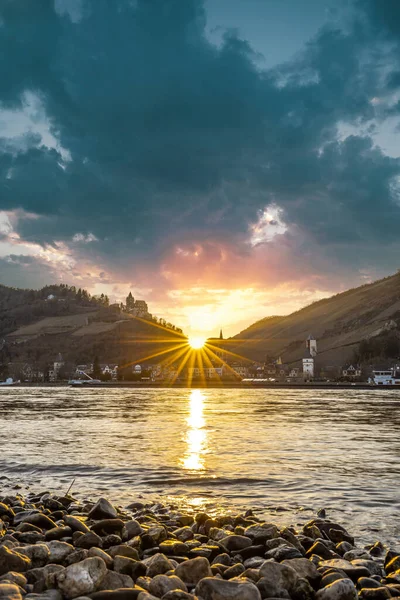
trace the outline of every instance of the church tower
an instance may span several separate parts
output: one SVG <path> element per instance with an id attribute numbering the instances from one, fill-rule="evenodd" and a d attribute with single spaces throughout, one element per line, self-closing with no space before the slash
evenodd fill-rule
<path id="1" fill-rule="evenodd" d="M 223 333 L 221 328 L 219 338 L 221 340 L 225 339 L 223 337 Z"/>
<path id="2" fill-rule="evenodd" d="M 310 355 L 314 358 L 317 354 L 317 342 L 315 338 L 310 334 L 307 339 L 306 342 L 306 347 L 309 351 Z"/>

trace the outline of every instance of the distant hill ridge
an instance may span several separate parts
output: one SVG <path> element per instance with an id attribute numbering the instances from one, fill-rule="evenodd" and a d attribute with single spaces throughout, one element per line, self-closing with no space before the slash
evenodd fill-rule
<path id="1" fill-rule="evenodd" d="M 307 335 L 312 334 L 318 341 L 318 359 L 321 364 L 342 365 L 357 357 L 360 343 L 367 341 L 384 337 L 399 338 L 400 322 L 400 272 L 395 275 L 339 293 L 331 297 L 317 301 L 287 316 L 268 317 L 260 320 L 229 340 L 229 349 L 254 360 L 263 361 L 266 355 L 278 357 L 282 357 L 283 362 L 290 364 L 299 360 L 303 356 Z M 378 344 L 376 352 L 383 352 Z"/>

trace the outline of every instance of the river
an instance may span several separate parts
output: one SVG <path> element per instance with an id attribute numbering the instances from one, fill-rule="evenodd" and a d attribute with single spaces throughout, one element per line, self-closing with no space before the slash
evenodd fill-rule
<path id="1" fill-rule="evenodd" d="M 381 390 L 262 390 L 110 389 L 22 388 L 0 388 L 0 491 L 15 493 L 19 485 L 21 492 L 50 489 L 65 492 L 75 477 L 72 493 L 80 498 L 104 495 L 123 505 L 136 500 L 158 500 L 215 514 L 221 508 L 229 510 L 254 508 L 275 522 L 298 525 L 310 519 L 320 507 L 326 508 L 328 516 L 345 525 L 363 541 L 383 540 L 392 543 L 400 533 L 400 498 L 399 494 L 400 456 L 400 392 Z"/>

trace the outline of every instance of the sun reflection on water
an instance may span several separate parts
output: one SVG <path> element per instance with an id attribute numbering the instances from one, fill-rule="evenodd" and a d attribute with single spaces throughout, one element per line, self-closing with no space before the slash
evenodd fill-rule
<path id="1" fill-rule="evenodd" d="M 184 468 L 197 471 L 204 470 L 204 457 L 206 442 L 206 432 L 204 428 L 205 422 L 203 415 L 204 405 L 204 394 L 199 390 L 192 390 L 190 396 L 189 403 L 189 417 L 187 418 L 188 430 L 185 437 L 187 445 L 186 454 L 182 461 Z"/>

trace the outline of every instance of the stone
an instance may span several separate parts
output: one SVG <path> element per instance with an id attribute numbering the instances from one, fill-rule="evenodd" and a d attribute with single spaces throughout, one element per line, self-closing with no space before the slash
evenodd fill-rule
<path id="1" fill-rule="evenodd" d="M 85 549 L 80 549 L 78 550 L 74 550 L 71 554 L 70 553 L 62 563 L 66 566 L 73 564 L 77 562 L 81 562 L 83 560 L 88 557 L 88 553 L 89 551 Z"/>
<path id="2" fill-rule="evenodd" d="M 67 599 L 72 599 L 84 595 L 90 594 L 98 590 L 107 573 L 107 567 L 104 561 L 98 557 L 90 557 L 78 563 L 75 563 L 65 568 L 63 572 L 56 574 L 56 580 L 58 587 Z"/>
<path id="3" fill-rule="evenodd" d="M 266 558 L 260 557 L 252 557 L 248 559 L 246 559 L 243 563 L 246 569 L 257 569 L 264 563 L 265 559 Z"/>
<path id="4" fill-rule="evenodd" d="M 362 600 L 384 600 L 388 599 L 392 597 L 392 595 L 388 588 L 383 586 L 376 588 L 362 588 L 359 593 L 359 598 Z"/>
<path id="5" fill-rule="evenodd" d="M 139 596 L 144 590 L 135 586 L 135 587 L 128 589 L 110 590 L 96 592 L 90 595 L 91 600 L 137 600 Z M 77 598 L 76 600 L 82 600 Z"/>
<path id="6" fill-rule="evenodd" d="M 394 556 L 392 559 L 385 564 L 385 570 L 387 574 L 388 574 L 395 571 L 400 569 L 400 556 Z"/>
<path id="7" fill-rule="evenodd" d="M 260 577 L 266 579 L 274 590 L 273 596 L 278 597 L 280 596 L 282 591 L 286 590 L 290 596 L 295 589 L 299 578 L 297 571 L 286 564 L 278 563 L 267 559 L 259 569 Z"/>
<path id="8" fill-rule="evenodd" d="M 167 592 L 162 598 L 162 600 L 197 600 L 195 596 L 187 592 L 186 592 L 179 590 L 174 590 Z"/>
<path id="9" fill-rule="evenodd" d="M 42 592 L 53 585 L 55 581 L 56 574 L 64 571 L 64 567 L 60 565 L 49 564 L 43 567 L 29 570 L 26 575 L 28 580 L 29 584 L 33 584 L 33 590 L 38 593 Z"/>
<path id="10" fill-rule="evenodd" d="M 310 558 L 313 554 L 317 555 L 323 559 L 325 560 L 329 560 L 333 558 L 333 554 L 331 550 L 323 543 L 321 541 L 317 540 L 313 545 L 306 553 L 306 557 Z"/>
<path id="11" fill-rule="evenodd" d="M 82 535 L 76 540 L 75 545 L 76 548 L 82 548 L 89 549 L 92 547 L 102 547 L 102 541 L 101 537 L 93 532 L 91 531 Z"/>
<path id="12" fill-rule="evenodd" d="M 221 553 L 223 554 L 218 554 L 213 560 L 211 564 L 220 564 L 228 566 L 232 566 L 233 562 L 232 563 L 232 558 L 226 553 Z"/>
<path id="13" fill-rule="evenodd" d="M 353 583 L 350 579 L 340 579 L 321 589 L 317 592 L 315 596 L 315 600 L 357 600 L 357 591 Z"/>
<path id="14" fill-rule="evenodd" d="M 25 575 L 15 572 L 11 571 L 6 573 L 0 577 L 0 584 L 3 580 L 7 580 L 7 582 L 15 584 L 24 589 L 27 583 L 27 579 Z"/>
<path id="15" fill-rule="evenodd" d="M 124 526 L 124 522 L 120 519 L 104 519 L 99 521 L 92 525 L 91 530 L 97 534 L 101 536 L 122 532 Z"/>
<path id="16" fill-rule="evenodd" d="M 381 587 L 381 583 L 375 579 L 374 579 L 367 577 L 362 577 L 358 579 L 356 586 L 358 589 L 369 588 L 376 588 Z"/>
<path id="17" fill-rule="evenodd" d="M 114 590 L 122 588 L 129 588 L 133 587 L 134 583 L 132 578 L 128 575 L 114 572 L 109 569 L 97 590 Z"/>
<path id="18" fill-rule="evenodd" d="M 171 539 L 167 539 L 159 544 L 160 551 L 167 555 L 175 555 L 179 556 L 188 554 L 189 548 L 187 544 L 178 540 Z"/>
<path id="19" fill-rule="evenodd" d="M 210 564 L 207 558 L 201 557 L 195 557 L 197 558 L 190 559 L 178 565 L 175 570 L 175 574 L 186 584 L 195 585 L 203 578 L 211 577 L 212 575 Z"/>
<path id="20" fill-rule="evenodd" d="M 118 555 L 119 556 L 125 556 L 129 558 L 131 558 L 135 560 L 139 560 L 139 555 L 138 550 L 127 545 L 118 545 L 108 549 L 108 552 L 113 558 Z"/>
<path id="21" fill-rule="evenodd" d="M 321 579 L 321 575 L 318 570 L 317 567 L 306 558 L 292 558 L 294 559 L 285 560 L 281 563 L 292 568 L 296 571 L 300 578 L 306 579 L 316 588 Z"/>
<path id="22" fill-rule="evenodd" d="M 367 569 L 371 575 L 375 575 L 382 576 L 382 569 L 381 565 L 377 562 L 373 560 L 361 559 L 356 559 L 351 561 L 351 563 L 354 567 Z"/>
<path id="23" fill-rule="evenodd" d="M 62 596 L 60 592 L 54 589 L 50 589 L 38 594 L 34 593 L 27 594 L 24 598 L 24 600 L 62 600 Z M 89 600 L 85 598 L 84 598 L 84 600 Z M 82 596 L 81 599 L 82 600 Z"/>
<path id="24" fill-rule="evenodd" d="M 173 565 L 167 557 L 164 554 L 158 553 L 154 555 L 149 559 L 146 559 L 146 562 L 144 561 L 147 566 L 147 570 L 146 575 L 151 578 L 159 574 L 164 574 L 169 571 L 174 569 Z"/>
<path id="25" fill-rule="evenodd" d="M 132 520 L 124 523 L 124 526 L 122 530 L 122 539 L 127 541 L 137 536 L 142 534 L 144 530 L 143 529 L 139 522 L 134 519 Z"/>
<path id="26" fill-rule="evenodd" d="M 113 505 L 105 498 L 100 498 L 89 512 L 88 517 L 95 520 L 98 519 L 113 519 L 117 517 L 117 511 Z"/>
<path id="27" fill-rule="evenodd" d="M 349 577 L 356 582 L 359 577 L 365 576 L 369 577 L 370 573 L 366 567 L 354 565 L 348 561 L 344 559 L 332 559 L 328 560 L 322 561 L 321 566 L 326 566 L 335 569 L 343 571 Z"/>
<path id="28" fill-rule="evenodd" d="M 10 583 L 0 583 L 0 600 L 22 600 L 22 597 L 20 589 L 17 585 Z"/>
<path id="29" fill-rule="evenodd" d="M 70 527 L 73 531 L 78 531 L 82 533 L 87 533 L 90 531 L 89 527 L 85 524 L 83 520 L 75 516 L 71 515 L 65 515 L 64 520 L 65 524 Z"/>
<path id="30" fill-rule="evenodd" d="M 0 576 L 10 571 L 23 572 L 27 571 L 31 566 L 31 562 L 29 558 L 14 551 L 9 549 L 3 545 L 0 548 Z"/>
<path id="31" fill-rule="evenodd" d="M 236 564 L 226 569 L 223 574 L 223 578 L 228 580 L 237 577 L 241 576 L 245 570 L 244 564 L 240 563 L 236 563 Z"/>
<path id="32" fill-rule="evenodd" d="M 46 543 L 49 551 L 49 563 L 62 564 L 66 559 L 70 555 L 74 552 L 74 548 L 71 544 L 61 541 L 55 540 Z"/>
<path id="33" fill-rule="evenodd" d="M 183 542 L 193 539 L 194 535 L 194 534 L 190 527 L 182 527 L 178 529 L 177 529 L 173 532 L 177 539 L 178 539 Z"/>
<path id="34" fill-rule="evenodd" d="M 87 557 L 97 557 L 95 556 L 102 558 L 106 564 L 108 568 L 112 568 L 114 562 L 111 556 L 101 549 L 96 547 L 91 547 L 87 552 Z"/>
<path id="35" fill-rule="evenodd" d="M 180 578 L 175 575 L 170 576 L 164 575 L 156 575 L 152 580 L 149 587 L 149 592 L 155 596 L 160 598 L 168 592 L 173 590 L 177 590 L 188 591 L 186 586 Z"/>
<path id="36" fill-rule="evenodd" d="M 138 600 L 159 600 L 158 598 L 151 594 L 146 592 L 141 592 L 138 596 Z"/>
<path id="37" fill-rule="evenodd" d="M 247 547 L 252 545 L 252 541 L 249 537 L 238 535 L 230 535 L 221 539 L 220 542 L 228 551 L 236 550 L 240 550 Z"/>
<path id="38" fill-rule="evenodd" d="M 251 538 L 254 544 L 261 543 L 265 543 L 265 541 L 273 539 L 279 537 L 279 532 L 278 528 L 274 525 L 266 523 L 260 524 L 255 524 L 248 526 L 245 530 L 245 536 Z"/>
<path id="39" fill-rule="evenodd" d="M 195 594 L 205 600 L 261 600 L 261 596 L 259 590 L 253 583 L 234 581 L 227 581 L 215 578 L 205 578 L 200 581 L 196 587 Z"/>
<path id="40" fill-rule="evenodd" d="M 293 546 L 289 546 L 285 544 L 269 550 L 265 554 L 265 558 L 272 558 L 278 562 L 298 558 L 302 558 L 303 556 L 302 552 Z"/>
<path id="41" fill-rule="evenodd" d="M 40 544 L 32 545 L 22 546 L 14 548 L 13 550 L 18 553 L 24 555 L 30 559 L 32 568 L 39 568 L 45 566 L 49 562 L 50 554 L 49 548 L 43 543 L 38 543 Z"/>
<path id="42" fill-rule="evenodd" d="M 41 529 L 49 530 L 57 527 L 56 523 L 51 519 L 47 516 L 39 512 L 34 513 L 26 515 L 25 517 L 20 520 L 20 522 L 25 522 L 30 524 L 35 525 Z M 15 524 L 15 517 L 14 522 Z"/>
<path id="43" fill-rule="evenodd" d="M 72 536 L 72 530 L 70 527 L 66 526 L 59 526 L 61 527 L 57 527 L 47 530 L 45 534 L 45 540 L 47 541 L 56 540 L 60 540 L 61 538 L 68 537 Z"/>

